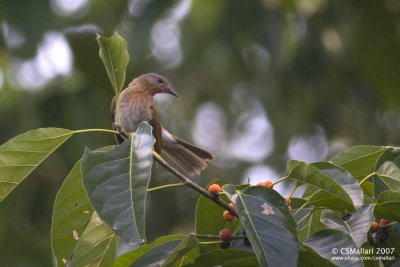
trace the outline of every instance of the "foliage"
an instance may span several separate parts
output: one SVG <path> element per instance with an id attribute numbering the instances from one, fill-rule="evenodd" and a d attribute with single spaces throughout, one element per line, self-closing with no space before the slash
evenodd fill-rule
<path id="1" fill-rule="evenodd" d="M 261 266 L 315 266 L 323 264 L 331 266 L 363 266 L 372 263 L 388 266 L 400 261 L 400 236 L 398 231 L 400 194 L 400 152 L 398 148 L 387 146 L 359 146 L 348 148 L 328 161 L 309 163 L 294 161 L 288 161 L 286 176 L 269 186 L 234 185 L 220 180 L 212 182 L 223 185 L 221 193 L 210 193 L 177 172 L 173 172 L 183 183 L 201 194 L 196 207 L 196 233 L 161 237 L 149 244 L 145 244 L 145 205 L 148 192 L 172 187 L 167 185 L 149 189 L 153 157 L 169 170 L 173 170 L 153 150 L 154 139 L 151 126 L 143 122 L 133 134 L 121 145 L 102 148 L 94 151 L 86 150 L 81 160 L 77 162 L 61 187 L 55 200 L 52 224 L 52 247 L 58 266 L 147 266 L 198 266 L 211 265 L 234 266 L 254 266 L 257 262 Z M 0 192 L 3 199 L 34 169 L 56 149 L 74 134 L 88 132 L 99 132 L 117 133 L 111 130 L 93 129 L 74 131 L 56 128 L 44 128 L 28 132 L 11 139 L 0 147 Z M 124 43 L 118 35 L 111 38 L 98 37 L 102 58 L 116 59 L 108 54 L 122 48 L 114 43 Z M 290 179 L 295 185 L 292 195 L 286 199 L 273 189 L 274 185 Z M 220 240 L 218 234 L 219 228 L 229 228 L 234 234 L 229 241 Z M 134 245 L 132 250 L 116 258 L 117 248 L 123 244 Z M 231 223 L 221 220 L 224 208 L 237 217 Z M 124 84 L 124 75 L 110 75 L 113 84 Z M 117 59 L 127 63 L 128 54 L 120 50 L 121 56 Z M 371 222 L 380 219 L 378 229 L 370 229 Z M 109 75 L 115 63 L 104 63 Z M 305 188 L 298 198 L 291 197 L 299 188 Z M 361 258 L 361 256 L 385 256 L 381 258 Z M 227 206 L 229 200 L 235 206 Z"/>

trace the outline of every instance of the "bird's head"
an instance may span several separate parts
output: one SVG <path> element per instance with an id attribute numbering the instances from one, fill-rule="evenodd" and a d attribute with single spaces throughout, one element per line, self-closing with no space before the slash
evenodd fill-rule
<path id="1" fill-rule="evenodd" d="M 142 89 L 143 88 L 149 92 L 153 96 L 159 93 L 167 93 L 172 95 L 178 97 L 178 95 L 171 87 L 166 79 L 160 75 L 155 73 L 149 73 L 142 75 L 131 82 L 139 85 Z"/>

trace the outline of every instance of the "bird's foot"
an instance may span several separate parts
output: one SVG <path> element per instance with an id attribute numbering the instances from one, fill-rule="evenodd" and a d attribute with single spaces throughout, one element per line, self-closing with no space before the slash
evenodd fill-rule
<path id="1" fill-rule="evenodd" d="M 127 132 L 123 129 L 122 128 L 119 124 L 113 123 L 112 124 L 112 128 L 119 133 L 118 134 L 118 135 L 125 139 L 128 139 L 130 135 L 129 134 L 128 132 Z"/>

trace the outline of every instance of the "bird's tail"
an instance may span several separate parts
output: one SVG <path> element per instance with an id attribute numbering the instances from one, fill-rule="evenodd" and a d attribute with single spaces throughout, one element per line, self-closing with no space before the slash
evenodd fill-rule
<path id="1" fill-rule="evenodd" d="M 190 176 L 199 175 L 202 170 L 207 167 L 207 161 L 213 160 L 214 156 L 208 152 L 198 147 L 184 141 L 174 136 L 173 136 L 176 141 L 176 145 L 172 146 L 163 146 L 163 152 Z"/>

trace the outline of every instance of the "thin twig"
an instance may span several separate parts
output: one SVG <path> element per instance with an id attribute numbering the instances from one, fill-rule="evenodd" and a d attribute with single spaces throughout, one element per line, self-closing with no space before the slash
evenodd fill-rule
<path id="1" fill-rule="evenodd" d="M 202 238 L 215 240 L 219 240 L 221 238 L 217 235 L 205 234 L 200 234 L 192 233 L 191 235 L 198 238 Z M 230 240 L 233 240 L 244 239 L 248 237 L 245 235 L 235 235 L 230 238 Z"/>
<path id="2" fill-rule="evenodd" d="M 202 187 L 197 184 L 185 176 L 166 162 L 157 152 L 153 151 L 153 157 L 165 168 L 173 174 L 179 179 L 181 180 L 184 185 L 189 187 L 193 189 L 212 201 L 226 210 L 228 210 L 232 215 L 237 216 L 236 210 L 232 209 L 229 205 L 222 200 L 216 195 L 210 193 Z"/>
<path id="3" fill-rule="evenodd" d="M 182 183 L 177 183 L 175 184 L 168 184 L 164 185 L 151 188 L 148 188 L 147 192 L 150 192 L 163 189 L 175 187 L 180 187 L 185 185 Z"/>

